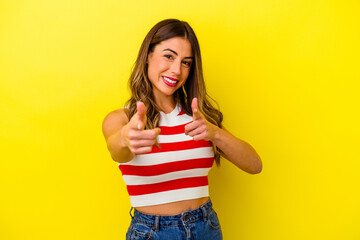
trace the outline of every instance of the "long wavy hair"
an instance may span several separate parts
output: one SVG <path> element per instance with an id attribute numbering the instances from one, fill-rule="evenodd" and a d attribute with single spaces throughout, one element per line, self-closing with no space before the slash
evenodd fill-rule
<path id="1" fill-rule="evenodd" d="M 159 108 L 155 101 L 152 85 L 148 77 L 148 67 L 147 63 L 148 55 L 154 50 L 155 46 L 165 40 L 175 37 L 182 37 L 188 40 L 191 44 L 194 60 L 188 77 L 183 87 L 174 92 L 174 98 L 176 103 L 181 105 L 184 112 L 189 115 L 192 115 L 191 103 L 193 98 L 197 96 L 199 110 L 209 122 L 221 128 L 222 126 L 223 116 L 216 101 L 209 96 L 206 91 L 202 68 L 202 62 L 199 44 L 196 36 L 193 30 L 187 22 L 174 19 L 166 19 L 156 24 L 147 34 L 141 46 L 129 80 L 129 85 L 132 97 L 126 102 L 129 112 L 129 120 L 135 114 L 137 109 L 136 102 L 141 101 L 145 104 L 147 120 L 145 128 L 150 129 L 157 127 L 160 117 Z M 220 163 L 220 149 L 214 146 L 215 159 L 218 166 Z M 217 108 L 213 107 L 213 102 Z"/>

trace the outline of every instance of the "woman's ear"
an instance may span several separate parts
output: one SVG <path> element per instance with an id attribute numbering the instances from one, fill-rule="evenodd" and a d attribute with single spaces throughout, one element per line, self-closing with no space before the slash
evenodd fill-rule
<path id="1" fill-rule="evenodd" d="M 150 57 L 151 58 L 153 53 L 151 52 L 149 52 L 146 60 L 146 64 L 150 63 L 149 62 Z"/>

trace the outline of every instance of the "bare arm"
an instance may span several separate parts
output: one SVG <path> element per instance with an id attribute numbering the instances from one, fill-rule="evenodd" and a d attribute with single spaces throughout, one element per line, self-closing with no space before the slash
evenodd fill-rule
<path id="1" fill-rule="evenodd" d="M 198 99 L 194 98 L 192 103 L 193 115 L 193 122 L 185 126 L 185 133 L 193 137 L 194 140 L 199 140 L 203 139 L 211 142 L 221 149 L 223 152 L 222 156 L 224 157 L 241 169 L 249 173 L 254 174 L 262 172 L 262 162 L 259 156 L 256 152 L 253 147 L 244 141 L 234 136 L 224 128 L 220 128 L 209 122 L 205 118 L 197 109 L 197 100 Z"/>
<path id="2" fill-rule="evenodd" d="M 131 160 L 134 156 L 134 155 L 127 146 L 123 144 L 122 137 L 122 130 L 125 125 L 129 122 L 126 112 L 127 110 L 122 109 L 111 112 L 107 115 L 104 120 L 102 126 L 103 133 L 107 144 L 107 147 L 110 153 L 113 160 L 119 162 L 127 162 Z"/>
<path id="3" fill-rule="evenodd" d="M 224 152 L 223 156 L 234 164 L 241 169 L 249 173 L 254 174 L 262 172 L 262 162 L 260 157 L 252 146 L 246 142 L 234 136 L 224 128 L 218 128 L 217 126 L 213 126 L 216 128 L 214 136 L 212 142 Z"/>
<path id="4" fill-rule="evenodd" d="M 157 137 L 160 132 L 159 128 L 144 130 L 146 121 L 146 109 L 143 103 L 139 102 L 137 106 L 137 112 L 129 121 L 128 117 L 128 113 L 126 109 L 117 110 L 110 113 L 104 119 L 102 127 L 104 136 L 106 140 L 107 146 L 113 160 L 122 163 L 127 162 L 134 158 L 135 154 L 143 154 L 151 151 Z"/>

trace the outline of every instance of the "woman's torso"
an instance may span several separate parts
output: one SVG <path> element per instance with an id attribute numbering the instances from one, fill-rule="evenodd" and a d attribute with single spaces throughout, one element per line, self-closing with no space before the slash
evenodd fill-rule
<path id="1" fill-rule="evenodd" d="M 132 206 L 141 212 L 154 215 L 174 215 L 190 209 L 195 209 L 204 204 L 209 200 L 207 174 L 213 163 L 213 151 L 210 142 L 202 141 L 195 141 L 190 137 L 184 134 L 184 125 L 192 121 L 192 116 L 188 116 L 181 110 L 181 106 L 179 104 L 171 113 L 167 114 L 161 112 L 159 126 L 162 130 L 158 138 L 161 148 L 159 149 L 154 146 L 153 151 L 147 154 L 137 155 L 129 162 L 121 164 L 119 162 L 119 167 L 122 172 L 129 193 Z M 152 197 L 156 201 L 151 201 Z"/>
<path id="2" fill-rule="evenodd" d="M 209 199 L 209 197 L 202 197 L 202 198 L 186 200 L 175 202 L 157 205 L 140 207 L 136 207 L 137 210 L 144 213 L 154 215 L 175 215 L 190 209 L 195 209 L 206 203 Z"/>

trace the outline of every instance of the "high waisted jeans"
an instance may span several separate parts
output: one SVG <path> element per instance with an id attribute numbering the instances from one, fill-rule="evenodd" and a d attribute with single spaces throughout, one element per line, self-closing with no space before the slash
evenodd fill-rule
<path id="1" fill-rule="evenodd" d="M 135 209 L 134 212 L 134 216 L 131 215 L 131 209 L 130 214 L 132 218 L 131 223 L 126 235 L 127 240 L 172 240 L 218 240 L 222 239 L 222 234 L 221 229 L 217 215 L 213 208 L 210 199 L 207 203 L 194 210 L 188 210 L 176 215 L 166 216 L 145 214 L 140 212 Z"/>

